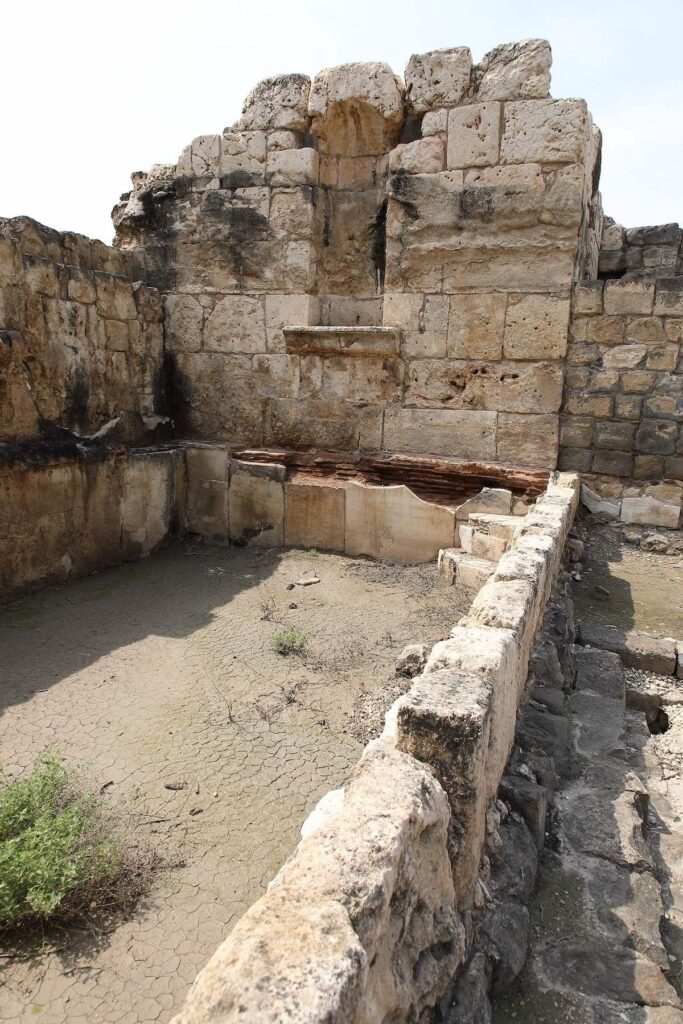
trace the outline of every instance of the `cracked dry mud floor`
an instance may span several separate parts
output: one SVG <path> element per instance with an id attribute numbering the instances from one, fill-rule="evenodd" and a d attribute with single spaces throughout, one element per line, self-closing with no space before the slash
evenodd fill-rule
<path id="1" fill-rule="evenodd" d="M 121 810 L 127 834 L 158 849 L 165 862 L 145 900 L 127 919 L 107 923 L 100 932 L 51 936 L 52 950 L 21 959 L 5 948 L 0 959 L 0 1019 L 9 1022 L 43 1021 L 47 1024 L 167 1021 L 181 1003 L 192 980 L 237 919 L 259 895 L 297 841 L 301 823 L 323 793 L 342 784 L 361 751 L 364 737 L 380 726 L 382 712 L 398 692 L 393 663 L 404 644 L 411 641 L 433 642 L 444 636 L 470 604 L 468 596 L 442 584 L 433 565 L 409 567 L 376 564 L 328 554 L 178 545 L 148 558 L 0 608 L 0 760 L 13 767 L 25 768 L 42 748 L 51 743 L 105 793 L 106 803 Z M 283 657 L 272 651 L 272 637 L 282 626 L 297 626 L 311 637 L 306 655 Z M 288 591 L 287 585 L 314 571 L 322 582 Z M 186 783 L 183 789 L 164 788 L 170 783 Z"/>

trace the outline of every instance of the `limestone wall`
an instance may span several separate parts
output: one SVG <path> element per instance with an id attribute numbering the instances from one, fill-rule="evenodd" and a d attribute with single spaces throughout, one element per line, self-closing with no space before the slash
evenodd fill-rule
<path id="1" fill-rule="evenodd" d="M 32 463 L 15 461 L 0 466 L 0 600 L 33 586 L 64 582 L 71 577 L 144 556 L 164 541 L 182 522 L 175 513 L 184 505 L 184 463 L 182 452 L 131 450 L 108 448 Z"/>
<path id="2" fill-rule="evenodd" d="M 572 279 L 597 262 L 599 230 L 594 209 L 600 139 L 583 101 L 550 99 L 550 47 L 542 40 L 500 47 L 475 66 L 466 47 L 413 56 L 401 81 L 386 64 L 349 65 L 320 72 L 313 81 L 295 74 L 265 81 L 248 96 L 240 122 L 220 134 L 196 138 L 176 163 L 136 176 L 114 215 L 119 248 L 136 253 L 165 294 L 166 347 L 173 362 L 177 405 L 192 436 L 289 447 L 424 453 L 542 467 L 555 467 Z M 323 328 L 356 328 L 355 344 L 345 344 L 338 331 Z M 284 332 L 287 327 L 320 327 L 318 333 Z"/>
<path id="3" fill-rule="evenodd" d="M 60 234 L 26 218 L 0 221 L 0 442 L 33 437 L 56 425 L 82 434 L 91 434 L 122 413 L 129 413 L 128 437 L 144 432 L 144 416 L 151 428 L 165 411 L 161 304 L 158 293 L 141 282 L 132 256 L 75 234 Z"/>
<path id="4" fill-rule="evenodd" d="M 683 492 L 683 277 L 660 277 L 655 280 L 631 279 L 585 282 L 576 287 L 566 369 L 560 440 L 560 468 L 581 471 L 583 481 L 611 505 L 610 512 L 625 521 L 673 527 L 678 526 Z"/>
<path id="5" fill-rule="evenodd" d="M 215 1021 L 324 1021 L 328 1024 L 362 1024 L 447 1018 L 455 979 L 471 938 L 471 907 L 484 899 L 480 873 L 489 810 L 513 742 L 517 705 L 523 698 L 530 650 L 558 565 L 578 500 L 578 478 L 564 473 L 555 480 L 518 527 L 510 550 L 502 557 L 491 580 L 480 590 L 466 619 L 453 628 L 450 638 L 434 646 L 423 673 L 390 710 L 383 735 L 369 745 L 345 788 L 325 796 L 303 827 L 301 841 L 261 899 L 247 912 L 198 977 L 175 1024 Z"/>
<path id="6" fill-rule="evenodd" d="M 601 238 L 598 271 L 598 276 L 605 279 L 645 279 L 668 278 L 683 275 L 683 233 L 677 223 L 629 228 L 625 228 L 610 218 L 605 218 Z"/>

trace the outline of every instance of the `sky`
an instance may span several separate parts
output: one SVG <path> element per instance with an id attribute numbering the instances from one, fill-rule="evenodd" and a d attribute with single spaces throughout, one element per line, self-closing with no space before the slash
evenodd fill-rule
<path id="1" fill-rule="evenodd" d="M 678 183 L 683 163 L 683 0 L 658 0 L 657 4 L 630 0 L 474 0 L 257 0 L 185 2 L 148 0 L 7 0 L 0 14 L 3 41 L 3 99 L 0 109 L 0 216 L 28 215 L 58 230 L 72 230 L 110 242 L 113 236 L 110 212 L 120 193 L 130 189 L 130 172 L 173 161 L 196 135 L 217 133 L 239 117 L 244 97 L 260 79 L 283 72 L 315 73 L 323 68 L 351 61 L 384 60 L 400 75 L 411 54 L 449 46 L 470 46 L 475 62 L 496 45 L 529 37 L 547 37 L 553 48 L 552 96 L 585 98 L 604 137 L 601 187 L 605 212 L 627 226 L 683 220 L 683 193 Z"/>

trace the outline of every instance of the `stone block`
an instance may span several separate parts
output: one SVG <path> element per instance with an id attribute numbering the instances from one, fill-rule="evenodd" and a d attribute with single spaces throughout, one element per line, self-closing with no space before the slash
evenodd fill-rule
<path id="1" fill-rule="evenodd" d="M 500 104 L 494 102 L 475 104 L 449 110 L 448 126 L 447 168 L 452 169 L 494 165 L 498 163 L 500 146 Z"/>
<path id="2" fill-rule="evenodd" d="M 679 525 L 681 506 L 680 497 L 677 503 L 661 501 L 656 498 L 645 495 L 641 496 L 626 496 L 622 499 L 621 522 L 665 527 L 672 529 L 677 529 Z"/>
<path id="3" fill-rule="evenodd" d="M 437 50 L 411 56 L 405 70 L 404 78 L 406 85 L 407 98 L 413 110 L 418 114 L 440 107 L 457 105 L 463 98 L 469 89 L 472 60 L 470 49 L 464 47 Z"/>
<path id="4" fill-rule="evenodd" d="M 581 502 L 592 514 L 604 514 L 612 518 L 618 518 L 621 510 L 621 502 L 613 502 L 603 498 L 585 484 L 581 484 Z"/>
<path id="5" fill-rule="evenodd" d="M 634 457 L 632 476 L 634 480 L 649 480 L 661 477 L 664 473 L 664 468 L 665 460 L 663 456 L 653 455 L 638 455 Z"/>
<path id="6" fill-rule="evenodd" d="M 641 370 L 625 370 L 620 375 L 620 380 L 622 391 L 626 394 L 645 394 L 651 391 L 653 387 L 655 379 L 654 373 Z"/>
<path id="7" fill-rule="evenodd" d="M 167 344 L 172 351 L 198 352 L 202 346 L 204 315 L 204 308 L 197 298 L 191 295 L 177 294 L 169 294 L 164 296 L 165 339 Z"/>
<path id="8" fill-rule="evenodd" d="M 493 412 L 428 409 L 393 408 L 386 410 L 384 420 L 383 447 L 390 451 L 423 454 L 443 455 L 456 458 L 495 459 L 497 414 Z"/>
<path id="9" fill-rule="evenodd" d="M 228 353 L 266 353 L 266 336 L 264 306 L 261 298 L 247 295 L 229 295 L 218 300 L 212 312 L 207 316 L 204 331 L 204 342 L 207 350 Z"/>
<path id="10" fill-rule="evenodd" d="M 670 278 L 657 281 L 654 309 L 655 314 L 670 316 L 683 316 L 683 277 Z"/>
<path id="11" fill-rule="evenodd" d="M 267 547 L 280 547 L 284 542 L 284 467 L 273 464 L 242 463 L 234 459 L 231 464 L 228 496 L 230 537 L 234 542 Z"/>
<path id="12" fill-rule="evenodd" d="M 308 126 L 308 102 L 310 86 L 310 80 L 307 76 L 299 74 L 289 74 L 267 79 L 258 84 L 246 98 L 239 127 L 246 130 L 263 130 L 270 131 L 280 129 L 291 130 L 297 132 L 306 130 Z"/>
<path id="13" fill-rule="evenodd" d="M 502 357 L 504 327 L 507 295 L 495 292 L 461 293 L 451 297 L 448 330 L 448 354 L 451 358 L 462 359 L 486 359 L 497 360 Z"/>
<path id="14" fill-rule="evenodd" d="M 420 293 L 388 293 L 384 295 L 383 318 L 384 325 L 400 328 L 402 335 L 402 352 L 406 358 L 440 358 L 446 356 L 450 300 L 448 296 L 440 295 L 424 295 Z"/>
<path id="15" fill-rule="evenodd" d="M 675 370 L 678 364 L 680 350 L 678 345 L 671 344 L 669 345 L 662 345 L 651 348 L 647 353 L 646 368 L 650 370 L 655 370 L 668 371 Z"/>
<path id="16" fill-rule="evenodd" d="M 562 416 L 560 420 L 560 445 L 576 448 L 589 448 L 592 443 L 594 419 L 588 417 Z"/>
<path id="17" fill-rule="evenodd" d="M 480 492 L 457 506 L 456 515 L 458 520 L 467 520 L 473 514 L 509 515 L 511 513 L 513 497 L 512 492 L 505 488 L 483 487 Z"/>
<path id="18" fill-rule="evenodd" d="M 629 317 L 626 324 L 625 337 L 626 342 L 633 342 L 650 346 L 664 344 L 666 340 L 662 317 L 656 316 L 648 317 Z"/>
<path id="19" fill-rule="evenodd" d="M 427 111 L 423 116 L 421 129 L 423 138 L 426 138 L 439 135 L 445 138 L 447 132 L 448 110 L 444 108 L 440 109 Z"/>
<path id="20" fill-rule="evenodd" d="M 389 158 L 389 173 L 403 172 L 412 174 L 437 173 L 445 169 L 445 148 L 443 140 L 438 135 L 398 146 L 391 151 Z"/>
<path id="21" fill-rule="evenodd" d="M 591 394 L 568 391 L 565 396 L 563 409 L 567 413 L 578 416 L 590 416 L 598 418 L 606 418 L 612 416 L 613 406 L 613 399 L 611 395 Z"/>
<path id="22" fill-rule="evenodd" d="M 495 569 L 495 563 L 488 560 L 476 557 L 457 548 L 450 548 L 439 551 L 438 570 L 440 574 L 449 584 L 458 586 L 468 591 L 476 592 L 488 581 Z"/>
<path id="23" fill-rule="evenodd" d="M 471 408 L 514 413 L 546 413 L 559 411 L 562 397 L 562 369 L 560 363 L 504 362 L 492 364 L 452 360 L 414 360 L 408 366 L 405 395 L 407 404 L 419 407 L 434 407 L 466 410 Z"/>
<path id="24" fill-rule="evenodd" d="M 282 329 L 286 326 L 307 325 L 315 322 L 318 312 L 318 298 L 307 294 L 288 294 L 268 293 L 265 299 L 265 326 L 267 347 L 269 352 L 284 352 L 286 347 L 284 335 Z"/>
<path id="25" fill-rule="evenodd" d="M 382 407 L 355 408 L 347 402 L 328 399 L 305 399 L 301 397 L 297 400 L 274 399 L 269 402 L 270 417 L 265 434 L 265 444 L 297 448 L 313 448 L 344 451 L 376 451 L 382 447 Z"/>
<path id="26" fill-rule="evenodd" d="M 481 531 L 474 528 L 471 535 L 468 552 L 477 558 L 481 558 L 493 562 L 497 562 L 505 551 L 507 547 L 507 540 Z"/>
<path id="27" fill-rule="evenodd" d="M 607 451 L 594 451 L 591 468 L 593 473 L 622 477 L 630 477 L 632 469 L 632 457 L 629 453 L 611 450 Z"/>
<path id="28" fill-rule="evenodd" d="M 521 668 L 513 631 L 492 626 L 455 626 L 451 633 L 451 638 L 436 644 L 432 650 L 425 669 L 425 675 L 444 669 L 478 677 L 492 687 L 492 706 L 490 738 L 485 773 L 485 791 L 488 798 L 495 795 L 513 741 Z M 526 676 L 526 665 L 523 671 L 524 680 Z"/>
<path id="29" fill-rule="evenodd" d="M 594 443 L 597 448 L 631 452 L 635 436 L 636 424 L 632 422 L 610 421 L 599 421 L 595 423 Z"/>
<path id="30" fill-rule="evenodd" d="M 552 62 L 552 55 L 549 43 L 542 39 L 529 39 L 516 43 L 504 44 L 487 53 L 474 70 L 475 87 L 477 99 L 484 100 L 543 99 L 548 97 L 550 85 L 550 69 Z"/>
<path id="31" fill-rule="evenodd" d="M 312 147 L 293 150 L 285 150 L 269 152 L 266 161 L 266 182 L 272 186 L 314 185 L 318 182 L 319 162 L 319 155 Z"/>
<path id="32" fill-rule="evenodd" d="M 189 447 L 185 449 L 186 490 L 186 529 L 204 536 L 225 539 L 228 535 L 228 456 L 227 447 Z"/>
<path id="33" fill-rule="evenodd" d="M 289 546 L 320 550 L 343 551 L 345 535 L 345 488 L 313 480 L 295 480 L 286 481 L 285 491 L 284 543 Z"/>
<path id="34" fill-rule="evenodd" d="M 637 451 L 657 455 L 673 455 L 676 449 L 677 428 L 675 423 L 666 420 L 648 419 L 643 419 L 638 426 L 635 439 L 635 447 Z"/>
<path id="35" fill-rule="evenodd" d="M 387 64 L 376 62 L 348 64 L 324 70 L 315 76 L 309 96 L 309 113 L 312 118 L 312 129 L 317 139 L 321 153 L 333 152 L 345 156 L 383 155 L 398 142 L 404 115 L 404 85 Z"/>
<path id="36" fill-rule="evenodd" d="M 485 832 L 484 823 L 486 804 L 484 796 L 486 758 L 489 739 L 492 695 L 490 683 L 479 677 L 442 669 L 422 676 L 414 682 L 398 708 L 396 741 L 397 749 L 406 752 L 429 766 L 447 793 L 451 812 L 451 827 L 453 834 L 453 875 L 456 894 L 461 905 L 469 903 L 477 876 Z"/>
<path id="37" fill-rule="evenodd" d="M 573 305 L 573 316 L 593 316 L 603 314 L 603 299 L 604 281 L 591 281 L 578 283 L 574 288 Z"/>
<path id="38" fill-rule="evenodd" d="M 97 274 L 95 276 L 97 295 L 97 310 L 100 315 L 111 319 L 126 320 L 136 319 L 137 310 L 133 296 L 132 282 L 123 281 L 109 275 Z"/>
<path id="39" fill-rule="evenodd" d="M 584 100 L 548 100 L 513 102 L 506 104 L 504 114 L 504 128 L 500 149 L 500 163 L 581 163 L 588 142 L 591 125 L 591 120 Z"/>
<path id="40" fill-rule="evenodd" d="M 504 350 L 505 357 L 509 359 L 531 360 L 562 359 L 566 353 L 569 318 L 569 300 L 552 296 L 532 294 L 528 295 L 509 295 L 505 317 Z"/>
<path id="41" fill-rule="evenodd" d="M 411 564 L 430 561 L 436 558 L 440 548 L 453 546 L 455 534 L 455 514 L 451 509 L 421 500 L 405 486 L 375 487 L 351 481 L 347 486 L 345 520 L 345 553 L 352 555 L 363 555 Z"/>
<path id="42" fill-rule="evenodd" d="M 512 632 L 524 659 L 528 658 L 536 627 L 540 606 L 540 594 L 529 579 L 507 580 L 499 579 L 495 576 L 480 590 L 474 599 L 467 617 L 467 625 L 477 627 L 493 627 Z"/>
<path id="43" fill-rule="evenodd" d="M 603 366 L 610 369 L 633 369 L 638 367 L 644 365 L 648 350 L 645 345 L 618 345 L 603 352 L 602 358 Z"/>
<path id="44" fill-rule="evenodd" d="M 658 638 L 642 632 L 632 631 L 625 633 L 613 628 L 582 624 L 580 630 L 580 641 L 582 645 L 617 654 L 625 666 L 664 675 L 673 675 L 676 667 L 676 646 L 674 640 Z M 623 693 L 623 679 L 620 686 Z"/>
<path id="45" fill-rule="evenodd" d="M 194 177 L 215 177 L 219 171 L 221 137 L 217 135 L 204 135 L 194 139 L 191 145 L 191 172 Z"/>
<path id="46" fill-rule="evenodd" d="M 498 461 L 509 464 L 546 468 L 555 468 L 558 452 L 558 417 L 554 415 L 520 415 L 501 412 L 498 417 L 496 457 Z"/>
<path id="47" fill-rule="evenodd" d="M 639 420 L 641 415 L 642 403 L 642 398 L 636 395 L 623 395 L 615 394 L 614 414 L 618 419 L 627 420 Z"/>
<path id="48" fill-rule="evenodd" d="M 680 481 L 683 480 L 683 456 L 677 456 L 675 457 L 669 457 L 664 460 L 664 465 L 663 474 L 666 478 Z M 650 474 L 651 477 L 658 474 Z"/>
<path id="49" fill-rule="evenodd" d="M 606 282 L 604 293 L 604 303 L 605 313 L 609 315 L 633 314 L 642 315 L 648 315 L 652 313 L 655 294 L 655 285 L 647 282 L 618 280 Z"/>
<path id="50" fill-rule="evenodd" d="M 586 448 L 582 448 L 560 447 L 558 457 L 558 468 L 562 470 L 573 470 L 579 472 L 586 472 L 590 471 L 592 463 L 592 452 Z"/>

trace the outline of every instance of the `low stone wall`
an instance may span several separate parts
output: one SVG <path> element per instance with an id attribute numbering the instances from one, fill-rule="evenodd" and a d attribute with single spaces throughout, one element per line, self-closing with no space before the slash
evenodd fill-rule
<path id="1" fill-rule="evenodd" d="M 377 486 L 337 477 L 323 478 L 289 470 L 284 464 L 245 461 L 231 456 L 227 445 L 188 445 L 186 451 L 188 496 L 185 524 L 188 530 L 209 538 L 262 546 L 314 548 L 414 564 L 436 559 L 440 550 L 460 546 L 459 525 L 475 510 L 524 515 L 530 506 L 504 488 L 491 488 L 492 501 L 475 506 L 470 499 L 458 504 L 424 501 L 405 485 Z"/>
<path id="2" fill-rule="evenodd" d="M 109 448 L 83 450 L 79 457 L 71 456 L 39 463 L 16 462 L 0 467 L 0 600 L 34 586 L 62 582 L 71 577 L 146 555 L 165 540 L 178 524 L 175 511 L 184 504 L 184 458 L 181 450 L 152 451 Z"/>
<path id="3" fill-rule="evenodd" d="M 653 280 L 623 280 L 585 282 L 575 288 L 560 432 L 560 468 L 580 471 L 585 484 L 613 507 L 593 508 L 610 512 L 628 522 L 674 527 L 678 526 L 683 492 L 683 277 Z"/>
<path id="4" fill-rule="evenodd" d="M 198 977 L 175 1024 L 214 1021 L 324 1021 L 329 1024 L 446 1019 L 454 983 L 467 946 L 472 907 L 477 901 L 487 810 L 496 793 L 513 741 L 517 707 L 523 695 L 531 646 L 553 581 L 578 501 L 578 479 L 572 474 L 559 474 L 523 520 L 490 581 L 479 592 L 466 619 L 454 627 L 449 638 L 433 647 L 424 671 L 390 710 L 383 735 L 370 743 L 345 788 L 325 796 L 303 827 L 301 842 L 269 887 L 269 891 L 249 910 Z"/>
<path id="5" fill-rule="evenodd" d="M 145 285 L 134 257 L 79 235 L 54 231 L 24 217 L 0 221 L 0 442 L 37 436 L 52 424 L 83 434 L 93 434 L 109 421 L 126 413 L 137 425 L 127 424 L 128 434 L 143 436 L 167 410 L 164 391 L 162 311 L 159 293 Z"/>

